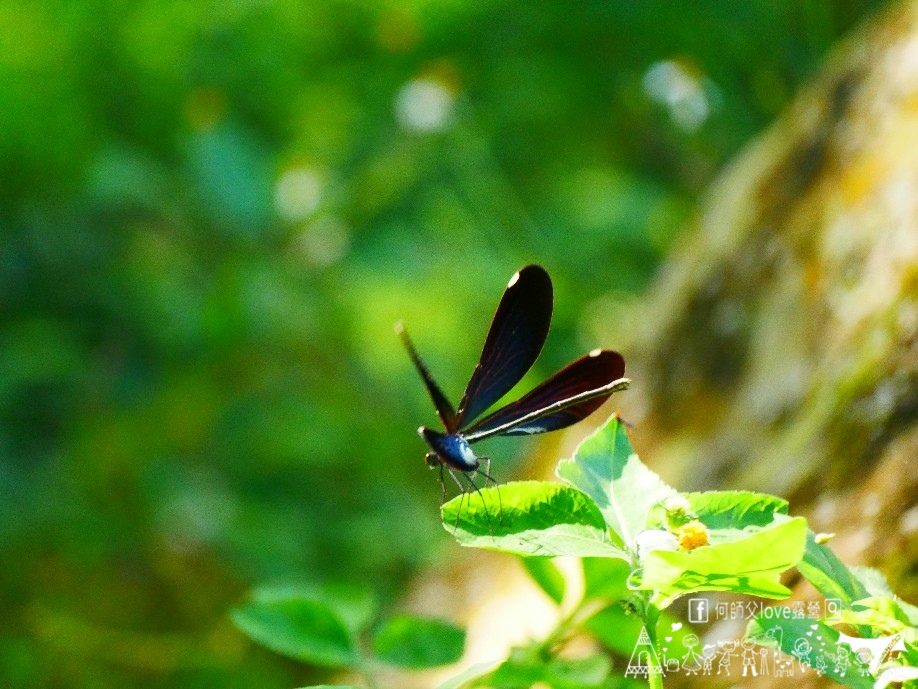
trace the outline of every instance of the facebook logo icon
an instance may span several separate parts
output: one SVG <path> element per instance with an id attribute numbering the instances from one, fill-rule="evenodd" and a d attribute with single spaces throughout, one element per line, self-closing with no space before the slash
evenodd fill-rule
<path id="1" fill-rule="evenodd" d="M 688 602 L 688 618 L 690 623 L 707 623 L 709 620 L 709 601 L 704 598 L 690 598 Z"/>

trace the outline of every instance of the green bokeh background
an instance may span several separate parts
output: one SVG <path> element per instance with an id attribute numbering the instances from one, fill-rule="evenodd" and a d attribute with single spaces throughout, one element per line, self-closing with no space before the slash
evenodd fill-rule
<path id="1" fill-rule="evenodd" d="M 439 485 L 423 465 L 415 426 L 435 420 L 430 404 L 391 327 L 402 318 L 448 394 L 458 400 L 506 280 L 525 263 L 543 263 L 554 277 L 557 300 L 552 335 L 529 384 L 595 346 L 615 347 L 615 305 L 637 299 L 692 214 L 700 193 L 735 152 L 772 120 L 839 38 L 877 5 L 837 0 L 534 3 L 511 1 L 382 2 L 235 0 L 223 3 L 4 0 L 0 16 L 0 685 L 12 687 L 288 687 L 320 680 L 324 675 L 253 647 L 229 623 L 226 612 L 252 584 L 270 581 L 355 581 L 373 587 L 383 604 L 395 602 L 406 581 L 456 548 L 438 526 Z M 498 477 L 524 473 L 526 441 L 501 445 Z"/>

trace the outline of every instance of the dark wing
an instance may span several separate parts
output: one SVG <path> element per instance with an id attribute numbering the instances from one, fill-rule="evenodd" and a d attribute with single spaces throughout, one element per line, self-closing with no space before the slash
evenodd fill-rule
<path id="1" fill-rule="evenodd" d="M 596 350 L 573 362 L 555 374 L 518 400 L 498 410 L 472 426 L 463 435 L 470 443 L 494 435 L 519 435 L 540 433 L 562 429 L 583 419 L 601 406 L 614 392 L 626 388 L 630 381 L 624 378 L 625 363 L 623 357 L 616 352 L 608 350 Z"/>
<path id="2" fill-rule="evenodd" d="M 552 313 L 552 284 L 547 272 L 538 265 L 530 265 L 517 272 L 509 282 L 496 311 L 477 366 L 471 377 L 459 406 L 457 424 L 459 428 L 473 420 L 503 396 L 520 380 L 536 361 L 547 337 Z"/>
<path id="3" fill-rule="evenodd" d="M 435 381 L 414 347 L 402 323 L 400 322 L 395 325 L 395 330 L 405 346 L 416 368 L 421 376 L 434 403 L 438 414 L 448 433 L 454 433 L 457 429 L 456 424 L 457 420 L 456 413 Z"/>

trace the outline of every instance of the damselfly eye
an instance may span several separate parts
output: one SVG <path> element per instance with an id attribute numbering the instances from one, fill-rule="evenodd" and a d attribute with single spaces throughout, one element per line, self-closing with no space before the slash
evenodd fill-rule
<path id="1" fill-rule="evenodd" d="M 437 456 L 434 452 L 429 452 L 425 454 L 424 460 L 426 464 L 429 468 L 435 468 L 441 465 L 441 462 Z"/>

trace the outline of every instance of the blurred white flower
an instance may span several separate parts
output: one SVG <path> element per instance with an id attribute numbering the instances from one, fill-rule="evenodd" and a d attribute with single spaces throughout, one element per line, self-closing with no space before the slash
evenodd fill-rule
<path id="1" fill-rule="evenodd" d="M 312 268 L 322 268 L 336 262 L 346 254 L 350 247 L 351 240 L 349 229 L 341 219 L 333 216 L 324 216 L 305 226 L 301 230 L 292 240 L 290 250 L 295 259 Z"/>
<path id="2" fill-rule="evenodd" d="M 417 78 L 407 83 L 397 94 L 395 102 L 395 115 L 397 120 L 404 128 L 420 133 L 443 131 L 448 125 L 452 116 L 455 100 L 454 93 L 440 82 L 426 78 Z"/>
<path id="3" fill-rule="evenodd" d="M 702 74 L 692 71 L 678 61 L 666 60 L 652 64 L 644 75 L 643 82 L 644 89 L 653 100 L 666 106 L 673 121 L 684 131 L 693 132 L 700 128 L 712 113 L 712 96 L 716 96 L 716 90 L 712 83 Z"/>
<path id="4" fill-rule="evenodd" d="M 286 170 L 279 178 L 275 186 L 274 199 L 275 207 L 279 216 L 286 221 L 295 222 L 304 220 L 312 214 L 318 207 L 324 191 L 324 180 L 320 172 L 310 166 L 300 165 Z"/>

